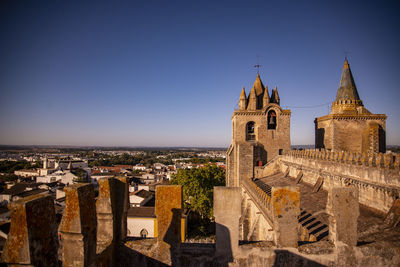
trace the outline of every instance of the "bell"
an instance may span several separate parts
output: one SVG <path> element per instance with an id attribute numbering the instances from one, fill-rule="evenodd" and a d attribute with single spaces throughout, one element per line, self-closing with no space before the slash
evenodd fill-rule
<path id="1" fill-rule="evenodd" d="M 270 119 L 269 124 L 274 124 L 274 120 L 273 116 L 270 116 Z"/>

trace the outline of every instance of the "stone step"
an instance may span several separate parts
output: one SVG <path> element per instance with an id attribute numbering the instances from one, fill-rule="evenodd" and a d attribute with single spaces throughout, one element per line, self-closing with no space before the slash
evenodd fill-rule
<path id="1" fill-rule="evenodd" d="M 303 241 L 317 241 L 329 239 L 328 238 L 329 233 L 329 229 L 328 225 L 324 224 L 310 213 L 302 209 L 299 218 L 299 224 L 301 225 L 302 229 L 302 237 Z"/>

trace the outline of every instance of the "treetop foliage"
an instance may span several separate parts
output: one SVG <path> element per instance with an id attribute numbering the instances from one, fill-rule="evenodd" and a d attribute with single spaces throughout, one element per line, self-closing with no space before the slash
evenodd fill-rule
<path id="1" fill-rule="evenodd" d="M 220 167 L 213 165 L 207 165 L 201 168 L 183 169 L 178 169 L 177 174 L 172 175 L 171 180 L 171 184 L 182 185 L 183 195 L 185 208 L 189 208 L 193 211 L 199 213 L 202 217 L 211 219 L 213 216 L 213 190 L 214 186 L 225 186 L 225 171 Z"/>

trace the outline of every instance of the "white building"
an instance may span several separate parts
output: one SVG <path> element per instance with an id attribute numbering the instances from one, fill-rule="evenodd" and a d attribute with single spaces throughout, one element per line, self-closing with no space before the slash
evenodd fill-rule
<path id="1" fill-rule="evenodd" d="M 72 173 L 68 170 L 65 171 L 59 170 L 44 176 L 39 176 L 36 178 L 36 182 L 39 183 L 45 183 L 60 182 L 64 184 L 73 184 L 74 180 L 78 178 L 77 176 Z"/>
<path id="2" fill-rule="evenodd" d="M 127 233 L 128 237 L 134 237 L 153 238 L 157 236 L 157 220 L 154 211 L 154 207 L 133 207 L 128 210 L 127 219 Z"/>
<path id="3" fill-rule="evenodd" d="M 133 207 L 139 207 L 144 205 L 150 201 L 154 197 L 154 193 L 149 191 L 143 190 L 143 189 L 138 191 L 130 193 L 129 196 L 130 206 Z"/>

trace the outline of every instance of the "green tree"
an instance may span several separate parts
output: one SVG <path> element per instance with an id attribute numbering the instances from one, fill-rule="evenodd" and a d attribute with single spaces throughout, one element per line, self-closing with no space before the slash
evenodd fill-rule
<path id="1" fill-rule="evenodd" d="M 214 165 L 207 165 L 203 168 L 181 169 L 178 170 L 177 174 L 172 175 L 171 180 L 171 184 L 182 185 L 184 204 L 186 208 L 189 208 L 193 211 L 197 212 L 203 219 L 207 218 L 211 220 L 213 216 L 213 190 L 214 186 L 221 186 L 225 185 L 225 171 L 219 167 Z"/>

